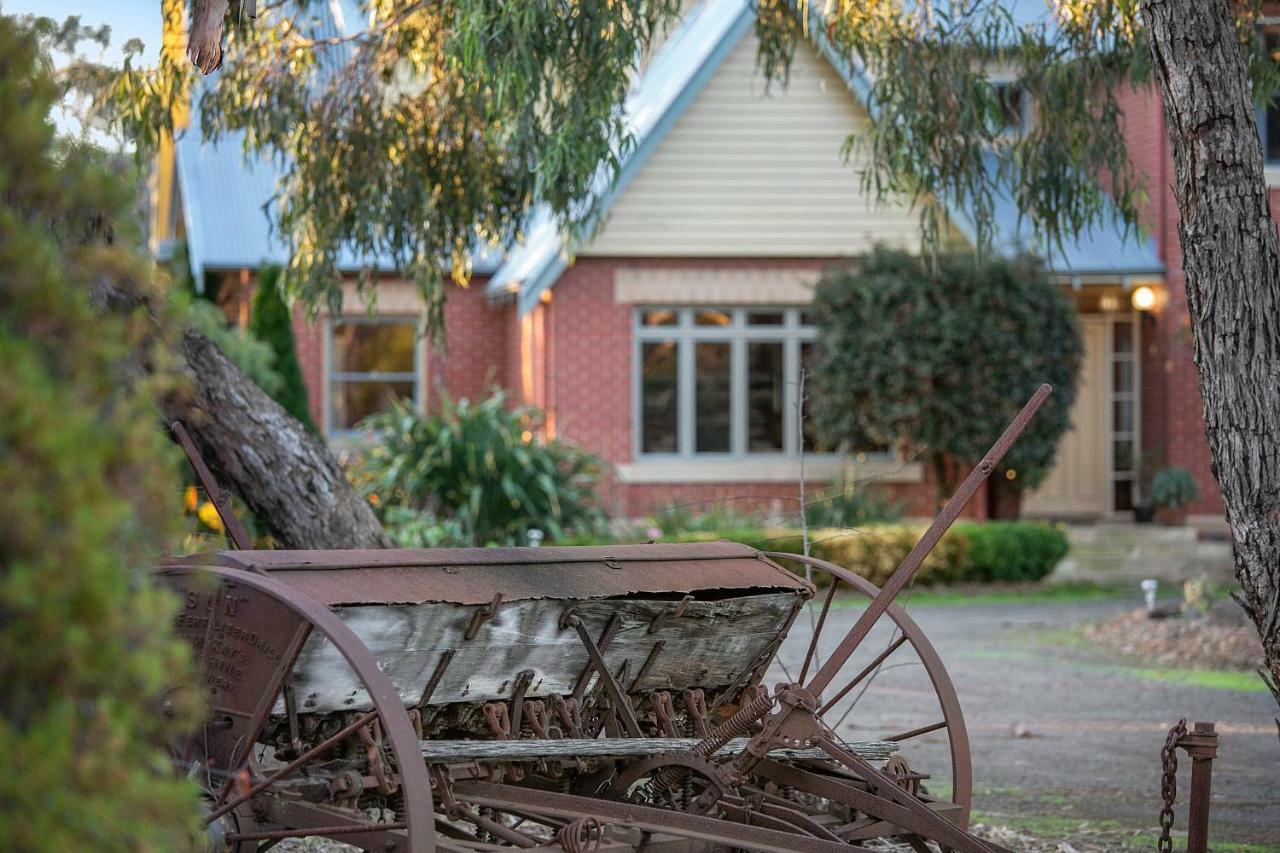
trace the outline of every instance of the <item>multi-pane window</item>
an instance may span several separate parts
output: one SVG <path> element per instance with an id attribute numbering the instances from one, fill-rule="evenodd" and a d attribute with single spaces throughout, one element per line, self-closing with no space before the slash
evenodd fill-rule
<path id="1" fill-rule="evenodd" d="M 416 322 L 415 318 L 336 318 L 329 325 L 329 386 L 328 428 L 331 433 L 353 430 L 366 417 L 386 409 L 393 399 L 403 399 L 418 402 L 420 398 L 421 347 L 416 340 Z"/>
<path id="2" fill-rule="evenodd" d="M 1116 319 L 1111 326 L 1112 339 L 1110 348 L 1111 374 L 1111 418 L 1113 490 L 1113 510 L 1119 512 L 1132 509 L 1138 496 L 1133 493 L 1138 486 L 1136 476 L 1139 436 L 1138 413 L 1138 367 L 1137 324 L 1131 319 Z"/>
<path id="3" fill-rule="evenodd" d="M 635 311 L 637 447 L 640 456 L 787 458 L 799 456 L 801 436 L 807 440 L 807 452 L 819 452 L 807 412 L 810 394 L 805 392 L 803 424 L 797 416 L 802 365 L 812 357 L 816 333 L 809 310 L 789 307 L 685 308 L 646 307 Z"/>

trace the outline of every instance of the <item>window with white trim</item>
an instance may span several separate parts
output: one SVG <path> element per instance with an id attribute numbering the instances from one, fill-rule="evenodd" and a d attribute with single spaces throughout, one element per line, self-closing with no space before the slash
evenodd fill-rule
<path id="1" fill-rule="evenodd" d="M 416 337 L 417 321 L 412 317 L 346 317 L 331 320 L 328 326 L 328 400 L 326 426 L 329 433 L 351 432 L 365 417 L 384 410 L 396 399 L 411 400 L 416 404 L 421 402 L 422 347 Z"/>
<path id="2" fill-rule="evenodd" d="M 743 459 L 777 460 L 798 458 L 802 439 L 807 453 L 828 453 L 815 439 L 809 414 L 798 424 L 796 406 L 800 396 L 800 368 L 813 356 L 816 333 L 810 310 L 798 307 L 653 307 L 638 308 L 634 313 L 636 455 L 642 459 L 696 458 L 705 461 Z M 805 409 L 813 395 L 806 390 Z"/>

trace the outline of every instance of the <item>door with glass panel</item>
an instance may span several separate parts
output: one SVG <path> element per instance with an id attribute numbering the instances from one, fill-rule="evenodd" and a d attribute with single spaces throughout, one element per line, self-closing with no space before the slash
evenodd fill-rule
<path id="1" fill-rule="evenodd" d="M 1137 403 L 1136 394 L 1136 333 L 1134 321 L 1127 315 L 1083 315 L 1079 318 L 1084 349 L 1081 373 L 1071 414 L 1071 427 L 1060 441 L 1053 469 L 1039 488 L 1024 498 L 1022 511 L 1027 515 L 1059 517 L 1098 517 L 1129 508 L 1131 499 L 1131 459 L 1136 438 Z"/>

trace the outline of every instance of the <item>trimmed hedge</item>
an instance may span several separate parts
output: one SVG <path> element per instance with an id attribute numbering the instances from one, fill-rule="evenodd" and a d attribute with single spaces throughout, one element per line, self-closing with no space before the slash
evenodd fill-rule
<path id="1" fill-rule="evenodd" d="M 969 582 L 1036 581 L 1045 578 L 1068 551 L 1067 539 L 1061 528 L 1041 522 L 1015 521 L 1007 522 L 961 522 L 952 527 L 925 560 L 915 582 L 926 585 Z M 818 529 L 810 531 L 810 552 L 816 557 L 850 569 L 878 585 L 883 585 L 923 534 L 925 525 L 902 523 L 871 525 L 856 529 Z M 720 531 L 697 531 L 662 537 L 663 542 L 701 542 L 728 539 L 769 551 L 803 554 L 802 532 L 792 528 L 770 529 L 746 528 Z M 599 539 L 578 538 L 564 544 L 605 544 Z M 791 562 L 788 567 L 803 572 L 801 564 Z"/>
<path id="2" fill-rule="evenodd" d="M 1066 536 L 1059 527 L 1043 523 L 1012 521 L 996 521 L 981 523 L 968 522 L 957 524 L 953 531 L 967 538 L 970 544 L 966 579 L 977 581 L 1036 581 L 1046 577 L 1069 550 Z"/>

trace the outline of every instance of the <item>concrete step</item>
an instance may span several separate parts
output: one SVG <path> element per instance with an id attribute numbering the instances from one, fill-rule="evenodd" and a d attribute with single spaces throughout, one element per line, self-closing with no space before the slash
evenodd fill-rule
<path id="1" fill-rule="evenodd" d="M 1050 582 L 1080 581 L 1111 582 L 1136 582 L 1148 577 L 1173 582 L 1203 577 L 1213 581 L 1230 581 L 1234 574 L 1230 541 L 1201 538 L 1193 527 L 1167 527 L 1151 524 L 1099 523 L 1090 525 L 1071 524 L 1066 527 L 1070 550 L 1051 575 Z"/>

